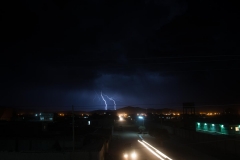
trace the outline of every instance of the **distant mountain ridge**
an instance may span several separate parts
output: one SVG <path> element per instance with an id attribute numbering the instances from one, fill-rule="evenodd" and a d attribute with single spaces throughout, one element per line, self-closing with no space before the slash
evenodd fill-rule
<path id="1" fill-rule="evenodd" d="M 146 108 L 136 107 L 129 106 L 125 107 L 118 109 L 117 110 L 118 113 L 126 113 L 130 114 L 143 113 L 159 113 L 157 114 L 166 113 L 164 114 L 168 113 L 170 114 L 172 113 L 179 112 L 179 111 L 175 109 L 166 108 L 160 109 Z"/>

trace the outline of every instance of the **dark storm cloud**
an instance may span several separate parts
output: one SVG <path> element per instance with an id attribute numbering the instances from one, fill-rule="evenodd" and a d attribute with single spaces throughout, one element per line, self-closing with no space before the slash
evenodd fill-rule
<path id="1" fill-rule="evenodd" d="M 9 62 L 13 62 L 18 74 L 23 75 L 27 79 L 31 79 L 35 76 L 45 82 L 41 77 L 51 77 L 48 79 L 65 79 L 64 76 L 69 72 L 69 80 L 74 77 L 81 80 L 81 74 L 87 76 L 96 70 L 107 71 L 111 68 L 117 67 L 108 66 L 109 61 L 115 63 L 119 68 L 123 67 L 134 71 L 134 67 L 129 64 L 128 58 L 144 55 L 146 50 L 143 45 L 149 35 L 153 35 L 156 30 L 160 28 L 177 15 L 182 14 L 186 8 L 186 4 L 175 1 L 162 1 L 158 2 L 150 1 L 142 2 L 137 5 L 132 5 L 127 2 L 111 3 L 100 1 L 90 1 L 86 2 L 82 1 L 71 1 L 67 2 L 63 1 L 28 1 L 24 2 L 19 2 L 15 5 L 9 3 L 4 15 L 8 19 L 14 18 L 20 20 L 11 22 L 5 27 L 11 26 L 17 26 L 21 24 L 22 28 L 14 32 L 14 27 L 4 35 L 9 38 L 14 38 L 10 47 L 5 49 L 6 55 L 10 52 L 20 54 L 16 58 L 9 55 L 3 57 L 5 65 L 10 66 Z M 96 62 L 99 58 L 103 61 Z M 20 34 L 14 36 L 15 32 Z M 7 34 L 11 32 L 11 37 Z"/>
<path id="2" fill-rule="evenodd" d="M 239 87 L 236 82 L 240 79 L 236 74 L 239 64 L 238 57 L 206 56 L 210 55 L 233 55 L 239 52 L 239 47 L 237 47 L 239 34 L 237 22 L 239 15 L 231 1 L 224 3 L 204 0 L 200 1 L 177 0 L 113 1 L 94 0 L 88 1 L 29 1 L 10 3 L 6 2 L 1 10 L 4 33 L 1 37 L 1 52 L 5 54 L 1 58 L 1 73 L 2 77 L 0 86 L 2 91 L 1 95 L 4 105 L 11 101 L 13 105 L 24 104 L 31 106 L 67 106 L 73 104 L 94 109 L 103 108 L 103 101 L 94 99 L 97 93 L 103 92 L 119 100 L 118 105 L 145 104 L 145 108 L 149 103 L 180 105 L 183 101 L 208 102 L 216 102 L 219 98 L 228 101 L 236 101 L 237 94 L 234 93 Z"/>
<path id="3" fill-rule="evenodd" d="M 117 55 L 123 54 L 131 58 L 136 56 L 136 52 L 141 57 L 148 55 L 154 56 L 174 52 L 181 53 L 186 51 L 190 54 L 195 53 L 203 53 L 206 48 L 208 52 L 216 49 L 219 51 L 225 46 L 220 44 L 235 46 L 236 42 L 230 36 L 238 37 L 233 33 L 237 30 L 231 30 L 236 25 L 231 21 L 231 29 L 225 24 L 230 22 L 228 19 L 232 19 L 237 18 L 235 11 L 222 13 L 223 10 L 230 11 L 231 8 L 224 8 L 227 4 L 215 3 L 211 1 L 199 1 L 197 2 L 172 0 L 168 1 L 158 0 L 160 1 L 140 1 L 136 4 L 120 1 L 115 3 L 102 1 L 33 1 L 19 2 L 15 5 L 10 3 L 6 8 L 4 14 L 5 21 L 4 26 L 6 30 L 5 36 L 9 41 L 14 40 L 10 48 L 6 49 L 17 52 L 30 54 L 34 53 L 41 54 L 47 53 L 64 54 L 83 54 L 84 58 L 101 57 L 100 54 L 106 58 L 113 58 Z"/>
<path id="4" fill-rule="evenodd" d="M 16 36 L 21 39 L 26 38 L 26 42 L 21 40 L 16 47 L 22 48 L 26 53 L 26 49 L 30 52 L 48 52 L 46 53 L 58 52 L 79 53 L 83 51 L 97 51 L 108 56 L 120 54 L 110 52 L 118 48 L 115 44 L 118 43 L 125 48 L 140 48 L 135 46 L 142 45 L 148 36 L 152 35 L 157 30 L 170 21 L 176 16 L 181 15 L 186 9 L 186 4 L 175 1 L 159 1 L 160 3 L 152 2 L 140 3 L 137 5 L 132 5 L 124 2 L 113 4 L 104 2 L 95 4 L 90 2 L 90 4 L 83 1 L 71 1 L 67 2 L 47 1 L 39 1 L 20 3 L 20 6 L 16 6 L 12 10 L 10 6 L 6 13 L 7 18 L 15 17 L 15 13 L 20 12 L 21 19 L 17 22 L 13 21 L 8 26 L 22 24 L 23 34 Z M 132 54 L 133 51 L 125 51 L 124 53 Z M 32 15 L 32 17 L 23 15 L 23 10 L 26 15 Z M 25 35 L 25 33 L 30 34 L 30 37 Z M 91 53 L 85 56 L 90 57 Z M 9 16 L 10 13 L 14 14 Z"/>

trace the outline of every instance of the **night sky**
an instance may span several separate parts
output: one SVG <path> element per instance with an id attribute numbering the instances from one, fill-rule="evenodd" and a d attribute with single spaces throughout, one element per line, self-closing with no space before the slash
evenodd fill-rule
<path id="1" fill-rule="evenodd" d="M 0 51 L 1 55 L 0 62 L 0 106 L 7 106 L 31 108 L 51 108 L 63 110 L 69 110 L 73 104 L 79 110 L 87 110 L 104 109 L 104 102 L 101 98 L 101 91 L 116 101 L 117 107 L 134 106 L 149 108 L 181 107 L 183 102 L 194 102 L 196 106 L 209 105 L 217 105 L 240 104 L 240 50 L 239 39 L 240 35 L 239 28 L 240 11 L 236 2 L 232 0 L 225 1 L 219 0 L 104 0 L 17 0 L 0 2 L 1 20 Z M 104 96 L 108 104 L 108 109 L 114 109 L 113 102 Z"/>

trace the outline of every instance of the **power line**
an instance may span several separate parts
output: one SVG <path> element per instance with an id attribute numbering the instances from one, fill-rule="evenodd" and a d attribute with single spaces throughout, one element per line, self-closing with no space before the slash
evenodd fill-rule
<path id="1" fill-rule="evenodd" d="M 148 60 L 165 59 L 178 59 L 195 58 L 224 58 L 228 57 L 233 58 L 240 57 L 240 55 L 207 55 L 203 56 L 168 56 L 148 57 L 131 58 L 126 58 L 127 61 L 136 60 Z M 100 57 L 101 58 L 95 59 L 94 58 L 88 59 L 85 56 L 83 59 L 82 55 L 80 60 L 73 56 L 71 60 L 71 58 L 65 58 L 62 60 L 54 60 L 54 62 L 71 62 L 77 60 L 79 62 L 94 62 L 109 61 L 117 60 L 117 58 L 104 58 L 104 59 Z M 3 64 L 2 62 L 1 66 L 5 66 L 7 64 Z M 224 59 L 223 61 L 228 61 L 228 59 Z M 234 60 L 240 60 L 238 59 L 231 59 Z M 48 61 L 47 59 L 46 61 Z"/>
<path id="2" fill-rule="evenodd" d="M 173 59 L 190 58 L 210 58 L 219 57 L 217 58 L 222 57 L 240 57 L 240 55 L 201 55 L 203 56 L 199 55 L 201 56 L 161 56 L 145 57 L 130 58 L 126 58 L 126 60 L 133 60 L 150 59 Z M 82 56 L 78 56 L 81 57 L 81 62 L 87 61 L 86 62 L 98 60 L 96 61 L 110 61 L 118 59 L 116 58 L 107 58 L 109 57 L 105 58 L 99 57 L 97 59 L 91 58 L 84 58 L 84 60 Z M 75 55 L 70 58 L 76 59 Z"/>
<path id="3" fill-rule="evenodd" d="M 164 57 L 164 56 L 159 57 L 161 56 L 157 57 L 150 57 L 136 58 L 132 58 L 135 59 L 173 59 L 188 58 L 206 58 L 221 57 L 240 57 L 240 55 L 207 55 L 205 56 L 168 56 Z"/>
<path id="4" fill-rule="evenodd" d="M 141 103 L 137 104 L 121 104 L 117 106 L 120 107 L 125 107 L 130 106 L 132 107 L 145 105 L 143 106 L 157 106 L 155 105 L 162 106 L 168 106 L 168 107 L 168 108 L 177 107 L 182 107 L 182 103 L 153 103 L 155 104 L 149 103 Z M 201 107 L 210 106 L 214 107 L 219 106 L 217 107 L 232 106 L 240 106 L 240 104 L 230 104 L 232 103 L 226 104 L 208 104 L 207 103 L 203 104 L 195 105 L 195 107 Z M 79 105 L 75 106 L 74 104 L 74 108 L 103 108 L 106 106 L 104 105 Z M 22 108 L 40 108 L 44 109 L 46 107 L 36 107 L 30 106 L 28 107 L 19 107 Z M 51 107 L 54 108 L 71 108 L 68 106 L 62 106 L 60 107 Z M 167 105 L 171 105 L 173 106 L 169 106 Z"/>

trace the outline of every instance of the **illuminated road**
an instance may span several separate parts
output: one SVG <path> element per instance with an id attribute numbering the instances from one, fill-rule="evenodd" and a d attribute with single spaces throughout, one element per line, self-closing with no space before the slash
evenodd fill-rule
<path id="1" fill-rule="evenodd" d="M 211 157 L 191 148 L 188 147 L 178 143 L 174 143 L 174 141 L 170 141 L 162 146 L 158 143 L 156 142 L 155 138 L 152 137 L 147 134 L 146 135 L 142 135 L 143 141 L 139 135 L 137 129 L 132 125 L 129 124 L 124 121 L 120 121 L 118 125 L 120 126 L 121 124 L 122 131 L 114 131 L 114 133 L 111 142 L 109 146 L 109 155 L 105 158 L 108 160 L 124 160 L 123 154 L 126 147 L 130 144 L 137 154 L 137 156 L 136 160 L 204 160 L 216 160 L 215 158 Z"/>
<path id="2" fill-rule="evenodd" d="M 160 151 L 150 144 L 143 140 L 139 140 L 137 141 L 141 144 L 154 155 L 158 158 L 162 160 L 172 160 L 172 159 L 162 152 Z"/>
<path id="3" fill-rule="evenodd" d="M 156 150 L 156 148 L 153 148 L 152 144 L 151 144 L 146 141 L 142 141 L 138 134 L 136 130 L 134 132 L 133 130 L 135 129 L 131 128 L 131 125 L 125 124 L 127 123 L 123 121 L 119 124 L 123 127 L 123 131 L 115 131 L 110 145 L 109 148 L 109 155 L 107 158 L 107 159 L 112 160 L 122 160 L 124 159 L 123 155 L 124 151 L 129 144 L 131 144 L 132 147 L 131 148 L 137 153 L 137 157 L 136 160 L 165 160 L 164 157 L 167 160 L 172 160 L 171 158 L 167 159 L 168 156 L 159 154 L 160 151 Z"/>
<path id="4" fill-rule="evenodd" d="M 113 158 L 108 158 L 110 159 L 114 159 L 114 160 L 118 159 L 120 160 L 124 159 L 123 154 L 125 149 L 127 145 L 131 144 L 132 147 L 130 148 L 133 148 L 137 154 L 137 160 L 159 160 L 159 158 L 157 157 L 152 153 L 143 145 L 138 141 L 139 139 L 138 134 L 136 134 L 136 132 L 125 131 L 122 132 L 116 132 L 115 136 L 112 141 L 113 142 L 110 146 L 110 153 L 111 151 L 110 157 L 115 157 Z"/>

